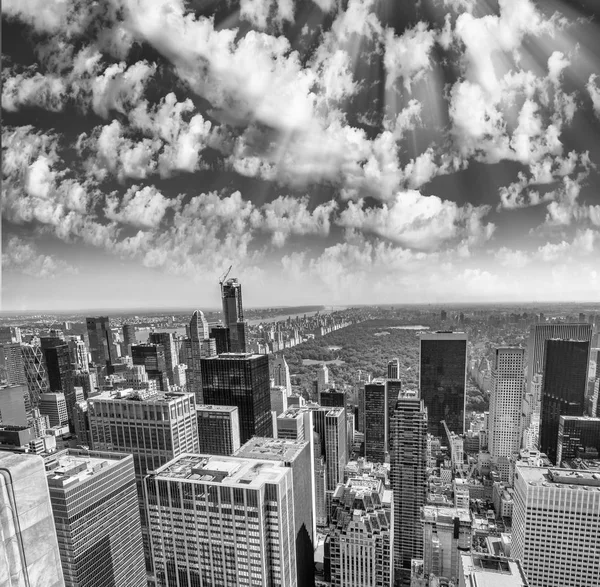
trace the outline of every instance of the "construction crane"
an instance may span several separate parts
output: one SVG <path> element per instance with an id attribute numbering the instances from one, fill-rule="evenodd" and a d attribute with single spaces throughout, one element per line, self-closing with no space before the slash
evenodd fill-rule
<path id="1" fill-rule="evenodd" d="M 232 267 L 232 264 L 227 271 L 219 281 L 219 284 L 222 286 L 227 277 L 231 271 Z"/>

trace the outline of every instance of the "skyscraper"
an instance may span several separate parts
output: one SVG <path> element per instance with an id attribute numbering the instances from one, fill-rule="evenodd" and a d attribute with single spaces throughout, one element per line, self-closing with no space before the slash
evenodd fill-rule
<path id="1" fill-rule="evenodd" d="M 289 367 L 283 355 L 279 356 L 275 356 L 271 358 L 270 367 L 271 377 L 274 381 L 274 385 L 285 387 L 287 395 L 291 395 L 291 383 Z"/>
<path id="2" fill-rule="evenodd" d="M 400 363 L 399 358 L 394 358 L 388 362 L 387 367 L 387 378 L 390 379 L 395 379 L 395 380 L 399 379 L 400 369 Z"/>
<path id="3" fill-rule="evenodd" d="M 524 572 L 520 561 L 516 559 L 485 554 L 460 552 L 459 578 L 458 587 L 484 586 L 519 587 L 530 587 L 530 584 Z"/>
<path id="4" fill-rule="evenodd" d="M 373 379 L 370 383 L 365 384 L 364 394 L 365 431 L 364 436 L 365 458 L 373 462 L 384 463 L 386 455 L 388 452 L 389 422 L 387 386 L 384 378 Z"/>
<path id="5" fill-rule="evenodd" d="M 149 334 L 149 341 L 151 344 L 160 345 L 164 350 L 166 373 L 168 381 L 170 385 L 174 385 L 174 368 L 178 363 L 178 359 L 175 347 L 173 336 L 171 332 L 154 332 Z"/>
<path id="6" fill-rule="evenodd" d="M 345 485 L 338 485 L 332 498 L 329 540 L 332 587 L 345 587 L 349 585 L 356 587 L 391 587 L 393 578 L 392 556 L 393 552 L 393 500 L 389 491 L 385 491 L 381 479 L 366 477 L 350 478 Z"/>
<path id="7" fill-rule="evenodd" d="M 137 344 L 136 333 L 136 329 L 135 325 L 131 324 L 124 324 L 122 328 L 123 338 L 123 354 L 126 355 L 131 356 L 131 346 Z"/>
<path id="8" fill-rule="evenodd" d="M 167 371 L 167 366 L 164 347 L 160 344 L 145 344 L 143 345 L 133 345 L 131 348 L 131 354 L 134 365 L 140 365 L 145 367 L 149 379 L 156 381 L 158 389 L 168 392 L 169 386 Z"/>
<path id="9" fill-rule="evenodd" d="M 105 370 L 116 359 L 110 354 L 113 347 L 112 338 L 112 333 L 110 329 L 110 322 L 108 317 L 87 317 L 86 322 L 90 352 L 93 363 L 97 365 L 101 370 Z"/>
<path id="10" fill-rule="evenodd" d="M 328 368 L 326 364 L 322 364 L 317 373 L 317 392 L 319 395 L 324 391 L 329 388 L 329 372 Z"/>
<path id="11" fill-rule="evenodd" d="M 394 498 L 394 556 L 395 578 L 396 584 L 405 584 L 410 577 L 412 559 L 422 559 L 423 551 L 423 526 L 420 511 L 425 502 L 427 479 L 426 463 L 427 459 L 427 408 L 414 392 L 405 391 L 398 397 L 392 420 L 390 471 L 391 482 Z"/>
<path id="12" fill-rule="evenodd" d="M 577 323 L 567 323 L 563 324 L 535 324 L 530 327 L 530 332 L 528 346 L 528 365 L 527 378 L 528 392 L 532 392 L 531 387 L 533 380 L 535 374 L 544 374 L 545 362 L 545 344 L 548 339 L 553 339 L 591 341 L 592 333 L 592 326 L 589 324 Z"/>
<path id="13" fill-rule="evenodd" d="M 66 587 L 144 587 L 147 582 L 138 503 L 134 480 L 133 456 L 124 454 L 67 449 L 52 457 L 47 466 L 47 480 L 57 533 Z"/>
<path id="14" fill-rule="evenodd" d="M 68 424 L 69 416 L 66 400 L 63 393 L 48 393 L 40 395 L 39 407 L 40 413 L 49 417 L 50 426 L 64 426 Z"/>
<path id="15" fill-rule="evenodd" d="M 521 466 L 517 463 L 514 480 L 514 500 L 512 522 L 512 556 L 521 561 L 531 587 L 576 587 L 600 585 L 600 475 L 593 471 Z"/>
<path id="16" fill-rule="evenodd" d="M 219 456 L 191 454 L 180 456 L 149 474 L 145 481 L 145 491 L 150 524 L 157 587 L 178 587 L 183 584 L 193 586 L 210 585 L 215 587 L 224 585 L 293 587 L 297 585 L 293 491 L 293 469 L 263 460 Z"/>
<path id="17" fill-rule="evenodd" d="M 547 339 L 546 346 L 544 372 L 542 384 L 540 435 L 540 450 L 548 455 L 549 459 L 555 464 L 556 460 L 559 420 L 561 415 L 570 416 L 584 416 L 586 407 L 585 397 L 587 384 L 587 374 L 590 345 L 589 341 L 582 341 L 555 339 Z"/>
<path id="18" fill-rule="evenodd" d="M 514 453 L 519 451 L 521 442 L 521 412 L 524 387 L 524 349 L 519 348 L 501 347 L 494 350 L 494 364 L 492 373 L 493 385 L 490 398 L 489 417 L 489 451 L 500 472 L 503 481 L 509 481 L 510 471 L 510 458 Z"/>
<path id="19" fill-rule="evenodd" d="M 445 421 L 449 429 L 457 434 L 464 434 L 464 426 L 466 395 L 467 335 L 460 332 L 441 331 L 433 333 L 421 333 L 420 340 L 420 374 L 419 381 L 421 397 L 428 412 L 428 429 L 429 433 L 442 437 L 444 432 L 441 422 Z"/>
<path id="20" fill-rule="evenodd" d="M 324 390 L 319 393 L 318 402 L 322 407 L 345 407 L 346 394 L 342 391 L 334 388 L 330 388 Z"/>
<path id="21" fill-rule="evenodd" d="M 28 454 L 14 454 L 10 452 L 0 451 L 0 585 L 8 587 L 61 587 L 65 586 L 60 559 L 58 543 L 44 467 L 44 462 L 41 457 Z"/>
<path id="22" fill-rule="evenodd" d="M 237 278 L 229 278 L 221 287 L 224 323 L 229 331 L 229 351 L 235 353 L 242 353 L 246 352 L 247 337 L 247 327 L 244 320 L 242 298 L 242 292 L 241 285 Z"/>
<path id="23" fill-rule="evenodd" d="M 197 405 L 205 402 L 202 389 L 201 359 L 216 355 L 216 342 L 209 338 L 209 328 L 203 312 L 196 310 L 192 316 L 189 327 L 189 339 L 186 341 L 187 345 L 187 362 L 188 368 L 186 374 L 187 391 L 195 394 Z"/>
<path id="24" fill-rule="evenodd" d="M 42 349 L 38 346 L 23 344 L 21 349 L 24 363 L 25 375 L 32 405 L 37 405 L 41 394 L 49 392 L 50 390 L 44 357 Z"/>
<path id="25" fill-rule="evenodd" d="M 225 455 L 230 456 L 241 447 L 240 438 L 239 411 L 237 407 L 233 406 L 209 405 L 197 405 L 196 410 L 198 425 L 199 452 L 204 454 L 221 455 Z"/>
<path id="26" fill-rule="evenodd" d="M 202 385 L 205 404 L 238 406 L 239 411 L 241 443 L 245 443 L 253 436 L 272 436 L 272 422 L 270 400 L 270 385 L 268 359 L 268 355 L 255 355 L 243 353 L 226 353 L 215 357 L 203 358 L 201 362 Z"/>
<path id="27" fill-rule="evenodd" d="M 600 458 L 600 418 L 569 416 L 560 415 L 559 422 L 557 452 L 556 463 L 559 467 L 562 462 L 577 458 Z"/>
<path id="28" fill-rule="evenodd" d="M 77 400 L 75 395 L 74 374 L 69 348 L 65 342 L 55 338 L 41 338 L 41 343 L 42 351 L 45 357 L 46 367 L 51 392 L 64 394 L 70 421 L 72 421 L 72 412 L 74 405 Z"/>
<path id="29" fill-rule="evenodd" d="M 27 385 L 27 381 L 25 371 L 24 361 L 20 343 L 7 343 L 0 345 L 0 365 L 4 368 L 6 375 L 6 383 L 9 385 Z"/>

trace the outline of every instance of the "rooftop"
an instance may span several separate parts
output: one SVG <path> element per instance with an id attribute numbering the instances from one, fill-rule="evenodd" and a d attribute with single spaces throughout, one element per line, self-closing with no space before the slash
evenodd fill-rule
<path id="1" fill-rule="evenodd" d="M 420 335 L 421 340 L 467 340 L 467 334 L 463 332 L 445 331 L 437 331 L 433 332 L 421 332 Z"/>
<path id="2" fill-rule="evenodd" d="M 89 398 L 89 401 L 95 401 L 99 400 L 106 401 L 131 401 L 149 403 L 154 403 L 167 404 L 174 400 L 186 398 L 194 394 L 189 394 L 181 392 L 166 392 L 126 389 L 118 390 L 107 390 L 100 393 Z"/>
<path id="3" fill-rule="evenodd" d="M 461 522 L 471 522 L 471 516 L 468 510 L 459 508 L 440 505 L 425 505 L 423 508 L 423 512 L 424 520 L 428 521 L 445 522 L 452 523 L 453 519 L 458 517 Z"/>
<path id="4" fill-rule="evenodd" d="M 471 553 L 461 553 L 461 564 L 463 575 L 465 579 L 465 584 L 471 587 L 528 587 L 529 584 L 521 567 L 520 562 L 514 559 Z"/>
<path id="5" fill-rule="evenodd" d="M 266 483 L 277 483 L 287 475 L 291 475 L 291 470 L 286 467 L 281 467 L 269 461 L 236 457 L 190 454 L 183 454 L 151 473 L 155 477 L 159 479 L 179 479 L 193 482 L 212 483 L 219 483 L 225 485 L 247 485 L 256 489 Z"/>
<path id="6" fill-rule="evenodd" d="M 273 461 L 291 462 L 296 458 L 309 443 L 308 442 L 283 439 L 277 439 L 262 437 L 253 437 L 236 451 L 234 456 L 244 458 L 260 459 L 264 460 Z"/>
<path id="7" fill-rule="evenodd" d="M 215 412 L 225 412 L 229 413 L 233 412 L 238 411 L 237 406 L 212 405 L 211 405 L 196 405 L 196 411 Z"/>
<path id="8" fill-rule="evenodd" d="M 594 490 L 600 492 L 600 468 L 595 470 L 554 468 L 519 466 L 515 473 L 515 478 L 521 476 L 524 482 L 531 486 L 558 487 L 584 491 Z"/>
<path id="9" fill-rule="evenodd" d="M 266 356 L 262 354 L 246 353 L 224 353 L 215 356 L 207 357 L 203 357 L 203 360 L 219 361 L 224 360 L 238 360 L 240 361 L 264 357 Z"/>
<path id="10" fill-rule="evenodd" d="M 120 461 L 130 456 L 125 454 L 94 451 L 68 449 L 54 455 L 46 461 L 47 479 L 49 487 L 60 487 L 71 488 L 85 482 L 96 475 L 118 465 Z"/>

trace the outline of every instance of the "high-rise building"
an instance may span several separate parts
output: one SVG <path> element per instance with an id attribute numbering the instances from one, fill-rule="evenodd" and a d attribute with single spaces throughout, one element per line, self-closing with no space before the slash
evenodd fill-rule
<path id="1" fill-rule="evenodd" d="M 86 324 L 89 343 L 89 349 L 92 361 L 96 365 L 104 372 L 107 368 L 117 358 L 112 356 L 111 352 L 113 348 L 112 333 L 110 327 L 110 321 L 108 317 L 87 317 Z"/>
<path id="2" fill-rule="evenodd" d="M 187 391 L 195 395 L 197 404 L 205 403 L 202 388 L 202 379 L 201 364 L 202 358 L 206 358 L 217 354 L 216 343 L 214 340 L 209 338 L 209 328 L 203 312 L 196 310 L 192 316 L 189 327 L 189 337 L 186 342 L 187 357 L 186 361 L 187 365 L 186 379 Z"/>
<path id="3" fill-rule="evenodd" d="M 0 422 L 7 424 L 18 426 L 28 426 L 28 394 L 27 387 L 23 385 L 10 385 L 0 387 Z"/>
<path id="4" fill-rule="evenodd" d="M 41 394 L 49 392 L 50 390 L 44 357 L 41 347 L 37 346 L 23 344 L 21 349 L 24 363 L 25 374 L 32 405 L 37 405 Z"/>
<path id="5" fill-rule="evenodd" d="M 208 405 L 197 405 L 196 410 L 198 425 L 199 452 L 204 454 L 221 455 L 230 456 L 241 447 L 240 438 L 239 413 L 238 408 L 234 406 Z"/>
<path id="6" fill-rule="evenodd" d="M 275 417 L 286 411 L 288 406 L 287 397 L 287 392 L 285 387 L 276 385 L 270 387 L 270 396 L 271 410 L 275 413 Z"/>
<path id="7" fill-rule="evenodd" d="M 444 432 L 441 422 L 445 421 L 449 429 L 457 434 L 464 434 L 464 427 L 466 396 L 467 344 L 467 334 L 460 332 L 440 331 L 433 333 L 421 333 L 420 340 L 420 368 L 419 383 L 421 397 L 428 412 L 428 429 L 429 433 L 442 437 Z"/>
<path id="8" fill-rule="evenodd" d="M 226 353 L 218 356 L 201 359 L 202 387 L 205 404 L 238 406 L 239 412 L 241 443 L 245 443 L 253 436 L 272 436 L 272 422 L 270 400 L 270 388 L 268 356 L 243 353 Z"/>
<path id="9" fill-rule="evenodd" d="M 320 392 L 318 399 L 318 403 L 323 407 L 345 407 L 346 398 L 346 394 L 342 391 L 334 388 L 330 388 Z"/>
<path id="10" fill-rule="evenodd" d="M 0 346 L 0 366 L 4 368 L 6 376 L 6 383 L 9 385 L 27 385 L 27 379 L 25 373 L 25 368 L 23 356 L 20 343 L 6 343 Z"/>
<path id="11" fill-rule="evenodd" d="M 385 379 L 381 378 L 377 378 L 366 384 L 364 388 L 364 399 L 365 429 L 364 436 L 365 458 L 369 461 L 373 462 L 384 463 L 386 455 L 389 449 L 388 445 L 389 431 L 389 421 L 387 387 Z"/>
<path id="12" fill-rule="evenodd" d="M 345 485 L 339 484 L 332 497 L 330 531 L 328 537 L 329 545 L 332 587 L 345 587 L 351 585 L 355 587 L 390 587 L 393 583 L 393 499 L 390 491 L 385 491 L 381 479 L 365 476 L 349 479 Z"/>
<path id="13" fill-rule="evenodd" d="M 180 456 L 149 474 L 144 481 L 152 541 L 152 549 L 157 587 L 178 587 L 183 584 L 193 586 L 210 585 L 216 587 L 231 585 L 265 587 L 272 585 L 291 587 L 297 585 L 293 491 L 293 469 L 265 460 L 220 456 L 189 454 Z"/>
<path id="14" fill-rule="evenodd" d="M 221 354 L 230 352 L 230 347 L 229 330 L 226 326 L 220 325 L 216 325 L 211 327 L 210 332 L 210 339 L 215 341 L 215 346 L 216 354 Z"/>
<path id="15" fill-rule="evenodd" d="M 270 374 L 275 386 L 283 386 L 286 390 L 286 394 L 290 395 L 292 391 L 291 386 L 291 381 L 289 367 L 283 355 L 281 356 L 275 356 L 271 358 L 270 365 Z"/>
<path id="16" fill-rule="evenodd" d="M 48 393 L 40 395 L 39 408 L 41 414 L 49 417 L 50 426 L 64 426 L 68 424 L 69 418 L 66 400 L 64 394 L 60 393 Z"/>
<path id="17" fill-rule="evenodd" d="M 404 584 L 410 577 L 412 559 L 422 559 L 423 551 L 423 527 L 420 511 L 425 503 L 427 484 L 426 462 L 427 458 L 427 408 L 415 392 L 405 391 L 398 397 L 391 423 L 390 474 L 394 498 L 394 563 L 396 584 Z"/>
<path id="18" fill-rule="evenodd" d="M 553 339 L 591 341 L 592 335 L 592 326 L 589 324 L 577 323 L 566 323 L 562 324 L 535 324 L 530 327 L 530 332 L 528 346 L 528 364 L 527 379 L 528 391 L 531 392 L 531 387 L 535 374 L 543 375 L 545 368 L 545 344 L 548 339 Z"/>
<path id="19" fill-rule="evenodd" d="M 84 341 L 77 337 L 72 337 L 67 341 L 73 370 L 88 372 L 89 370 L 89 361 L 87 347 Z"/>
<path id="20" fill-rule="evenodd" d="M 531 587 L 580 587 L 600 584 L 600 558 L 598 549 L 600 544 L 600 474 L 594 471 L 522 466 L 517 464 L 514 480 L 514 499 L 512 523 L 512 540 L 511 555 L 520 560 Z"/>
<path id="21" fill-rule="evenodd" d="M 164 347 L 160 344 L 145 344 L 143 345 L 133 345 L 131 348 L 131 353 L 134 366 L 139 365 L 144 366 L 149 379 L 156 381 L 158 389 L 165 391 L 169 391 L 169 382 L 167 372 L 167 366 Z"/>
<path id="22" fill-rule="evenodd" d="M 329 372 L 328 368 L 326 364 L 322 364 L 317 373 L 317 392 L 319 396 L 324 391 L 329 388 Z"/>
<path id="23" fill-rule="evenodd" d="M 494 350 L 494 364 L 492 374 L 493 383 L 490 398 L 488 447 L 493 460 L 497 466 L 503 481 L 509 481 L 510 473 L 510 459 L 514 453 L 519 451 L 521 443 L 521 419 L 522 401 L 524 389 L 524 348 L 501 347 Z"/>
<path id="24" fill-rule="evenodd" d="M 6 451 L 0 451 L 0 585 L 8 587 L 61 587 L 65 585 L 61 564 L 57 536 L 54 524 L 43 459 L 39 456 L 27 454 L 16 454 Z"/>
<path id="25" fill-rule="evenodd" d="M 471 552 L 472 526 L 471 516 L 468 509 L 461 509 L 444 506 L 425 505 L 423 509 L 423 557 L 425 574 L 430 576 L 430 580 L 434 577 L 448 581 L 458 582 L 461 552 Z"/>
<path id="26" fill-rule="evenodd" d="M 70 421 L 72 421 L 72 412 L 76 399 L 74 380 L 74 371 L 71 362 L 71 356 L 68 344 L 56 338 L 41 338 L 41 346 L 45 359 L 50 389 L 54 393 L 63 393 L 65 398 Z"/>
<path id="27" fill-rule="evenodd" d="M 314 489 L 312 443 L 305 441 L 298 441 L 287 439 L 278 439 L 254 437 L 245 444 L 235 453 L 236 457 L 261 461 L 270 461 L 282 467 L 291 467 L 293 476 L 293 498 L 296 558 L 297 564 L 296 574 L 298 587 L 314 585 L 314 545 L 316 537 L 316 530 L 314 512 Z"/>
<path id="28" fill-rule="evenodd" d="M 224 323 L 229 332 L 229 351 L 233 353 L 245 353 L 247 342 L 247 323 L 244 321 L 241 285 L 237 278 L 231 278 L 221 285 Z"/>
<path id="29" fill-rule="evenodd" d="M 576 416 L 566 416 L 560 415 L 559 422 L 557 452 L 556 463 L 559 467 L 562 462 L 577 458 L 588 459 L 600 459 L 600 418 L 594 418 L 587 416 L 578 417 Z"/>
<path id="30" fill-rule="evenodd" d="M 388 362 L 387 367 L 387 378 L 390 379 L 398 380 L 400 376 L 400 363 L 399 358 L 394 358 Z"/>
<path id="31" fill-rule="evenodd" d="M 524 572 L 520 561 L 516 559 L 477 553 L 460 553 L 460 565 L 458 587 L 531 587 Z"/>
<path id="32" fill-rule="evenodd" d="M 174 385 L 174 369 L 178 362 L 178 358 L 176 353 L 174 340 L 171 332 L 154 332 L 149 334 L 149 343 L 162 346 L 164 350 L 165 362 L 167 378 L 170 385 Z"/>
<path id="33" fill-rule="evenodd" d="M 135 325 L 131 324 L 124 324 L 122 328 L 123 340 L 123 348 L 124 352 L 122 354 L 129 356 L 131 356 L 131 346 L 137 344 L 136 333 L 136 329 Z"/>
<path id="34" fill-rule="evenodd" d="M 74 432 L 80 446 L 90 446 L 89 420 L 88 415 L 88 405 L 87 401 L 80 401 L 75 404 L 73 412 L 73 418 Z"/>
<path id="35" fill-rule="evenodd" d="M 57 533 L 66 587 L 145 587 L 147 582 L 137 495 L 135 487 L 133 460 L 132 456 L 113 452 L 101 452 L 67 449 L 47 459 L 47 480 Z"/>
<path id="36" fill-rule="evenodd" d="M 586 408 L 586 395 L 588 362 L 590 347 L 589 341 L 582 341 L 555 339 L 547 339 L 546 344 L 545 363 L 542 384 L 540 433 L 540 442 L 539 447 L 542 452 L 546 453 L 551 462 L 556 463 L 559 421 L 561 415 L 576 416 L 584 416 Z"/>

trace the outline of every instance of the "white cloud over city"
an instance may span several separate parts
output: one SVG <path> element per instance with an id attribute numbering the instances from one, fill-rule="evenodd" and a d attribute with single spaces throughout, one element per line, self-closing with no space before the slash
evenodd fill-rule
<path id="1" fill-rule="evenodd" d="M 99 294 L 92 273 L 114 283 L 115 295 L 162 306 L 217 305 L 217 278 L 230 266 L 243 283 L 248 305 L 465 301 L 594 300 L 600 291 L 600 188 L 597 164 L 600 151 L 600 45 L 596 21 L 557 0 L 550 6 L 531 0 L 503 0 L 477 3 L 464 0 L 423 0 L 402 12 L 393 0 L 283 0 L 193 4 L 179 0 L 102 0 L 96 3 L 8 0 L 2 8 L 6 26 L 2 97 L 3 145 L 2 229 L 3 309 L 23 309 L 23 291 L 32 309 L 128 305 Z M 172 288 L 139 289 L 154 280 L 177 285 Z M 39 284 L 52 281 L 50 291 Z"/>

